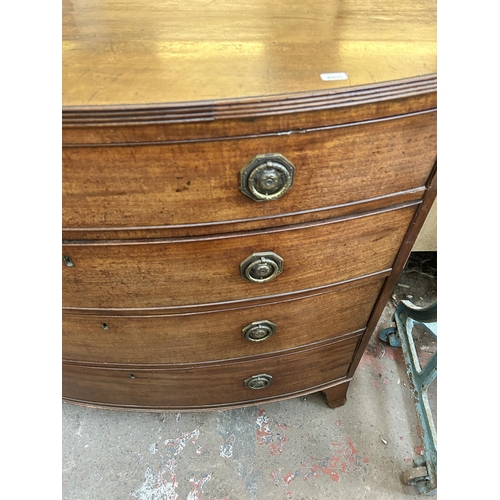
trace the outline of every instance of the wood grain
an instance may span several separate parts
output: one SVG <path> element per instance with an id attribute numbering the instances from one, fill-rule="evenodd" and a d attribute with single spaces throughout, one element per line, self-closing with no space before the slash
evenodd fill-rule
<path id="1" fill-rule="evenodd" d="M 115 110 L 99 111 L 99 115 L 104 114 L 108 119 L 94 117 L 97 112 L 94 106 L 75 112 L 63 107 L 63 147 L 107 145 L 114 146 L 137 144 L 166 143 L 177 141 L 247 137 L 255 135 L 286 133 L 384 119 L 395 119 L 399 116 L 424 113 L 437 108 L 437 75 L 423 77 L 354 89 L 339 89 L 321 92 L 318 100 L 314 99 L 305 106 L 294 106 L 289 103 L 303 102 L 318 93 L 297 94 L 296 99 L 289 96 L 272 96 L 272 102 L 267 102 L 270 97 L 260 96 L 253 99 L 223 100 L 210 105 L 211 112 L 210 116 L 199 116 L 187 102 L 187 109 L 181 116 L 167 104 L 160 105 L 160 109 L 167 108 L 161 114 L 138 121 L 128 107 L 120 107 L 124 115 L 119 121 Z M 227 107 L 251 114 L 246 118 L 235 118 L 228 114 L 218 112 L 218 107 Z M 260 104 L 265 101 L 265 108 Z"/>
<path id="2" fill-rule="evenodd" d="M 179 366 L 153 370 L 133 368 L 135 370 L 88 367 L 63 364 L 63 397 L 93 404 L 108 404 L 122 407 L 175 409 L 180 408 L 214 408 L 234 404 L 243 404 L 251 402 L 261 402 L 272 398 L 288 396 L 292 397 L 297 393 L 330 384 L 345 376 L 351 358 L 359 337 L 353 337 L 345 340 L 327 343 L 291 354 L 263 357 L 259 360 L 207 364 L 196 368 Z M 258 374 L 267 374 L 273 377 L 271 385 L 263 389 L 255 390 L 244 388 L 244 380 Z"/>
<path id="3" fill-rule="evenodd" d="M 430 169 L 435 161 L 436 135 L 436 119 L 435 112 L 392 120 L 292 135 L 211 142 L 201 142 L 161 145 L 102 148 L 67 148 L 63 150 L 63 224 L 65 228 L 123 228 L 169 226 L 184 224 L 212 224 L 218 221 L 244 220 L 280 215 L 363 200 L 424 186 Z M 296 166 L 294 184 L 281 199 L 265 202 L 256 202 L 239 191 L 239 173 L 257 154 L 280 153 Z"/>
<path id="4" fill-rule="evenodd" d="M 418 205 L 413 204 L 355 218 L 344 218 L 264 231 L 214 237 L 176 239 L 130 244 L 125 242 L 63 245 L 63 255 L 71 257 L 74 267 L 63 266 L 63 306 L 81 308 L 150 308 L 231 301 L 247 298 L 268 296 L 323 286 L 390 268 Z M 274 252 L 284 260 L 283 272 L 273 280 L 265 283 L 251 283 L 240 276 L 240 263 L 257 252 Z"/>
<path id="5" fill-rule="evenodd" d="M 426 186 L 427 190 L 422 203 L 416 212 L 406 234 L 403 242 L 397 254 L 391 275 L 387 279 L 380 294 L 369 320 L 366 331 L 356 351 L 349 369 L 349 376 L 353 375 L 358 365 L 372 335 L 378 323 L 380 317 L 395 287 L 402 272 L 421 228 L 432 206 L 437 194 L 437 162 L 430 173 Z"/>
<path id="6" fill-rule="evenodd" d="M 330 408 L 336 408 L 345 404 L 347 400 L 347 391 L 349 386 L 349 382 L 345 382 L 336 385 L 332 387 L 321 391 L 325 397 L 327 403 Z"/>
<path id="7" fill-rule="evenodd" d="M 63 228 L 63 244 L 73 244 L 77 243 L 121 240 L 140 241 L 148 239 L 154 240 L 161 239 L 179 238 L 194 236 L 216 235 L 226 233 L 255 231 L 261 229 L 315 222 L 380 210 L 390 206 L 402 205 L 410 202 L 421 201 L 425 193 L 425 187 L 421 187 L 387 195 L 329 207 L 321 207 L 317 209 L 270 216 L 253 217 L 249 219 L 197 224 L 182 224 L 166 226 L 159 226 L 137 227 L 126 229 L 119 229 L 104 227 L 90 229 L 84 228 Z"/>
<path id="8" fill-rule="evenodd" d="M 187 3 L 176 0 L 120 0 L 63 0 L 63 106 L 113 105 L 193 101 L 300 92 L 385 82 L 436 72 L 436 5 L 434 0 L 389 2 L 380 0 L 296 2 L 257 0 L 250 3 L 237 0 L 215 1 L 193 0 Z M 323 81 L 319 75 L 332 72 L 346 72 L 349 80 Z"/>
<path id="9" fill-rule="evenodd" d="M 63 0 L 63 255 L 71 257 L 74 267 L 63 266 L 63 398 L 76 403 L 129 410 L 182 411 L 232 408 L 323 391 L 331 408 L 344 403 L 348 386 L 435 195 L 437 77 L 436 72 L 436 0 L 390 2 L 379 0 L 320 0 L 313 2 L 205 0 Z M 297 166 L 294 187 L 276 202 L 256 203 L 239 192 L 239 172 L 256 154 L 281 153 Z M 240 277 L 240 262 L 254 252 L 272 251 L 284 258 L 284 272 L 268 284 L 253 284 Z M 262 343 L 243 341 L 242 327 L 260 318 L 277 322 L 278 333 Z M 272 385 L 262 390 L 245 389 L 243 380 L 263 372 L 273 376 Z M 346 72 L 347 80 L 323 80 L 320 74 Z"/>
<path id="10" fill-rule="evenodd" d="M 141 364 L 196 363 L 276 352 L 340 336 L 364 328 L 385 278 L 378 276 L 335 287 L 329 293 L 253 307 L 225 308 L 199 314 L 180 311 L 160 316 L 115 316 L 105 312 L 97 316 L 85 316 L 69 313 L 63 314 L 63 358 L 65 362 L 117 364 Z M 264 341 L 254 342 L 244 339 L 242 329 L 255 321 L 270 320 L 277 325 L 276 333 Z"/>

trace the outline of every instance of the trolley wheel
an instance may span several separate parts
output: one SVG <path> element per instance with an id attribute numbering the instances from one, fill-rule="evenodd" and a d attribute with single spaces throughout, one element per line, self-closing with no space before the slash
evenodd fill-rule
<path id="1" fill-rule="evenodd" d="M 395 326 L 391 326 L 382 330 L 379 334 L 379 339 L 384 342 L 389 344 L 393 347 L 401 347 L 401 343 L 399 337 L 397 333 L 397 329 Z"/>
<path id="2" fill-rule="evenodd" d="M 425 481 L 429 481 L 429 477 L 427 469 L 424 465 L 419 467 L 415 467 L 407 471 L 402 474 L 402 479 L 404 483 L 411 486 L 415 486 L 419 483 Z"/>

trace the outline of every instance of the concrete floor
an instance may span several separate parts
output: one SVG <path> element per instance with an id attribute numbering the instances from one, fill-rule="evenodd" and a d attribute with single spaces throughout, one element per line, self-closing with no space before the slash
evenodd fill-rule
<path id="1" fill-rule="evenodd" d="M 409 389 L 401 351 L 380 342 L 377 335 L 379 330 L 389 325 L 397 301 L 407 297 L 420 307 L 431 304 L 436 298 L 435 262 L 424 259 L 426 253 L 413 254 L 391 300 L 387 306 L 350 386 L 347 403 L 342 407 L 333 410 L 328 407 L 319 393 L 282 402 L 219 412 L 177 413 L 139 413 L 92 409 L 64 403 L 62 412 L 63 430 L 62 499 L 67 500 L 286 500 L 347 499 L 351 500 L 414 499 L 420 498 L 415 489 L 402 483 L 400 474 L 412 467 L 412 460 L 423 452 L 420 428 Z M 424 364 L 436 347 L 435 342 L 424 336 L 418 340 L 419 355 Z M 429 391 L 429 398 L 435 414 L 436 386 L 434 382 Z"/>

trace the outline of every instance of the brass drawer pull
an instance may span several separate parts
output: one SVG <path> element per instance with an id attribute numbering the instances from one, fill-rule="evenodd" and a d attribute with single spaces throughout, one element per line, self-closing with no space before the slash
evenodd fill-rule
<path id="1" fill-rule="evenodd" d="M 276 153 L 274 154 L 264 154 L 255 156 L 240 172 L 240 190 L 247 196 L 256 201 L 268 201 L 277 199 L 284 195 L 288 189 L 292 186 L 295 168 L 293 164 L 280 154 Z"/>
<path id="2" fill-rule="evenodd" d="M 243 337 L 247 340 L 255 342 L 259 342 L 267 339 L 275 333 L 276 333 L 276 324 L 270 321 L 266 320 L 261 321 L 253 322 L 242 329 Z"/>
<path id="3" fill-rule="evenodd" d="M 260 374 L 251 377 L 245 380 L 244 383 L 245 387 L 251 389 L 262 389 L 270 385 L 272 380 L 272 376 L 265 374 Z"/>
<path id="4" fill-rule="evenodd" d="M 272 252 L 262 252 L 253 254 L 244 260 L 240 265 L 241 276 L 249 281 L 257 283 L 262 283 L 270 281 L 281 273 L 283 269 L 283 259 L 278 255 Z"/>

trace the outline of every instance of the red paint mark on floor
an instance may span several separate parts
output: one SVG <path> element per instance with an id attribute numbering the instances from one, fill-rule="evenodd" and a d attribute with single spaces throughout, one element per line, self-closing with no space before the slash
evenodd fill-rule
<path id="1" fill-rule="evenodd" d="M 375 373 L 383 375 L 386 371 L 385 365 L 384 367 L 377 357 L 368 351 L 365 351 L 361 359 L 360 364 L 361 367 L 367 366 L 371 367 L 375 372 Z"/>
<path id="2" fill-rule="evenodd" d="M 364 367 L 368 366 L 374 373 L 378 375 L 383 384 L 387 385 L 391 384 L 389 379 L 383 375 L 387 372 L 387 369 L 380 361 L 384 356 L 399 363 L 404 363 L 404 360 L 402 352 L 400 348 L 394 348 L 390 346 L 382 346 L 380 343 L 375 346 L 369 347 L 362 356 L 360 363 L 360 367 Z M 371 382 L 375 387 L 380 388 L 380 386 L 376 380 L 371 380 Z"/>
<path id="3" fill-rule="evenodd" d="M 133 497 L 139 500 L 147 500 L 161 496 L 162 500 L 178 500 L 179 497 L 176 491 L 178 484 L 176 473 L 174 472 L 176 465 L 175 459 L 170 459 L 167 463 L 160 467 L 156 473 L 148 466 L 145 473 L 145 478 L 142 485 L 132 493 Z M 164 476 L 168 474 L 170 475 L 170 480 L 166 479 Z"/>
<path id="4" fill-rule="evenodd" d="M 262 415 L 258 417 L 256 424 L 257 426 L 256 434 L 257 433 L 256 440 L 257 438 L 257 443 L 261 445 L 270 443 L 272 438 L 272 434 L 267 424 L 269 420 L 265 415 L 263 417 Z"/>
<path id="5" fill-rule="evenodd" d="M 188 500 L 201 500 L 204 498 L 203 491 L 204 487 L 208 482 L 211 478 L 211 474 L 209 474 L 199 479 L 201 480 L 196 481 L 194 477 L 190 477 L 191 490 L 188 496 Z"/>
<path id="6" fill-rule="evenodd" d="M 258 413 L 258 417 L 256 421 L 256 440 L 259 445 L 265 445 L 269 446 L 270 455 L 281 455 L 283 451 L 283 446 L 288 440 L 286 436 L 277 432 L 272 432 L 270 426 L 273 425 L 280 429 L 286 429 L 287 425 L 283 423 L 275 421 L 271 421 L 266 414 L 264 410 L 260 409 Z"/>
<path id="7" fill-rule="evenodd" d="M 190 433 L 188 432 L 183 432 L 180 437 L 172 439 L 167 439 L 164 444 L 168 451 L 173 453 L 174 457 L 178 455 L 185 447 L 188 441 L 194 444 L 199 444 L 197 443 L 199 436 L 199 431 L 200 430 L 196 429 Z"/>
<path id="8" fill-rule="evenodd" d="M 414 450 L 417 454 L 422 455 L 424 454 L 424 447 L 422 446 L 418 446 L 414 447 Z"/>
<path id="9" fill-rule="evenodd" d="M 303 481 L 307 481 L 311 476 L 316 478 L 319 477 L 319 473 L 318 475 L 317 472 L 313 471 L 311 471 L 303 476 Z"/>
<path id="10" fill-rule="evenodd" d="M 420 425 L 417 425 L 416 429 L 418 437 L 421 438 L 423 438 L 423 433 L 422 429 Z"/>
<path id="11" fill-rule="evenodd" d="M 283 476 L 283 480 L 286 485 L 288 485 L 299 475 L 299 471 L 294 471 L 296 472 L 291 472 Z"/>
<path id="12" fill-rule="evenodd" d="M 345 443 L 333 442 L 331 444 L 334 448 L 332 456 L 328 457 L 321 461 L 318 461 L 311 456 L 311 464 L 308 472 L 304 475 L 303 480 L 305 481 L 312 477 L 318 477 L 320 473 L 327 475 L 335 482 L 339 482 L 341 474 L 348 474 L 361 470 L 363 464 L 368 463 L 368 459 L 360 457 L 354 444 L 350 438 Z"/>
<path id="13" fill-rule="evenodd" d="M 390 384 L 390 380 L 387 378 L 381 379 L 379 378 L 378 380 L 372 379 L 371 378 L 370 383 L 378 389 L 381 389 L 381 385 L 379 383 L 380 380 L 382 380 L 383 384 L 388 385 Z"/>
<path id="14" fill-rule="evenodd" d="M 340 478 L 339 473 L 335 470 L 340 459 L 339 457 L 331 457 L 320 463 L 316 463 L 312 464 L 309 472 L 305 475 L 303 479 L 306 480 L 310 477 L 319 477 L 319 472 L 326 475 L 330 476 L 330 478 L 336 482 L 338 482 Z"/>
<path id="15" fill-rule="evenodd" d="M 385 346 L 385 354 L 388 358 L 397 362 L 404 363 L 404 359 L 403 355 L 402 350 L 401 348 L 396 348 L 389 346 Z"/>
<path id="16" fill-rule="evenodd" d="M 294 480 L 301 477 L 304 482 L 311 478 L 317 478 L 322 474 L 329 476 L 332 481 L 339 482 L 342 474 L 351 474 L 362 470 L 369 462 L 368 458 L 360 456 L 356 447 L 350 437 L 343 441 L 331 441 L 331 456 L 318 460 L 313 456 L 309 456 L 309 462 L 304 460 L 296 472 L 289 472 L 278 479 L 278 474 L 275 469 L 271 469 L 270 476 L 276 483 L 279 481 L 284 489 L 286 498 L 292 498 L 291 486 Z M 282 453 L 284 445 L 287 441 L 287 437 L 280 434 L 278 430 L 287 428 L 289 426 L 270 419 L 263 410 L 259 408 L 256 423 L 256 439 L 258 444 L 268 446 L 271 455 L 278 455 Z M 336 425 L 342 425 L 340 419 Z"/>
<path id="17" fill-rule="evenodd" d="M 348 441 L 348 445 L 351 451 L 352 455 L 356 455 L 357 453 L 357 451 L 354 445 L 350 439 Z"/>
<path id="18" fill-rule="evenodd" d="M 279 436 L 277 437 L 278 441 L 275 445 L 275 443 L 270 443 L 270 454 L 273 455 L 279 455 L 282 453 L 283 449 L 282 450 L 283 444 L 287 442 L 287 438 L 284 436 Z"/>

